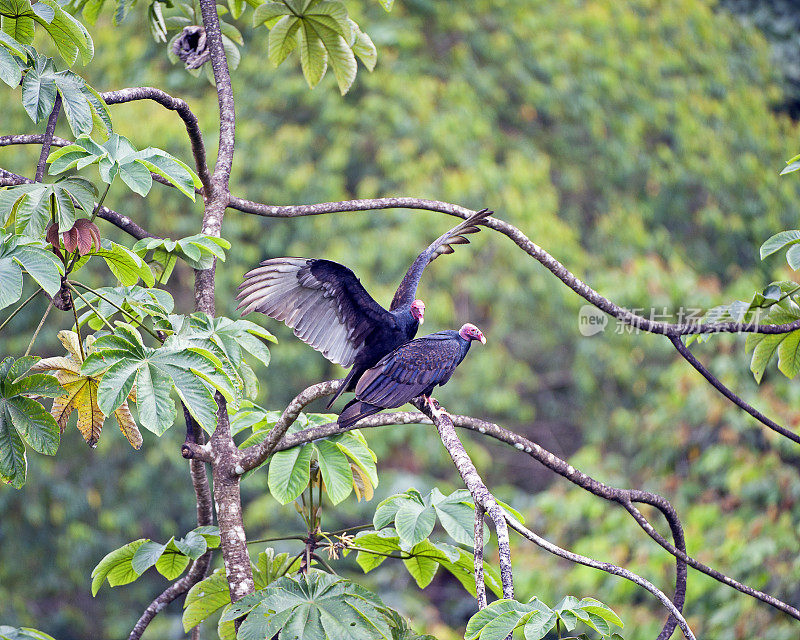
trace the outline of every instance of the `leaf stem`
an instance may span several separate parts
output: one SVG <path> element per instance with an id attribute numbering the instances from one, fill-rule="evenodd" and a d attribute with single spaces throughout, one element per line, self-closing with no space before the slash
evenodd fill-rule
<path id="1" fill-rule="evenodd" d="M 338 575 L 337 573 L 328 562 L 323 559 L 322 557 L 315 553 L 311 553 L 311 558 L 317 560 L 330 574 L 334 575 Z"/>
<path id="2" fill-rule="evenodd" d="M 0 326 L 0 331 L 31 301 L 43 290 L 38 288 L 35 292 L 16 308 Z"/>
<path id="3" fill-rule="evenodd" d="M 70 290 L 74 292 L 104 323 L 113 333 L 114 327 L 110 323 L 107 318 L 86 299 L 69 280 L 67 284 Z"/>
<path id="4" fill-rule="evenodd" d="M 141 322 L 142 321 L 115 303 L 98 291 L 78 281 L 68 281 L 68 285 L 76 285 L 81 287 L 85 290 L 97 296 L 111 305 L 136 323 L 140 328 L 144 330 L 157 340 L 163 344 L 164 339 L 160 338 L 157 334 Z"/>
<path id="5" fill-rule="evenodd" d="M 71 304 L 74 316 L 75 322 L 75 329 L 78 339 L 78 344 L 82 360 L 85 361 L 86 356 L 83 347 L 82 340 L 77 312 L 72 296 L 70 292 Z M 71 293 L 72 292 L 73 288 L 68 284 L 68 287 Z"/>
<path id="6" fill-rule="evenodd" d="M 51 300 L 39 324 L 36 329 L 26 350 L 24 356 L 28 356 L 37 337 L 42 328 L 47 317 L 49 313 L 53 306 L 53 302 Z"/>

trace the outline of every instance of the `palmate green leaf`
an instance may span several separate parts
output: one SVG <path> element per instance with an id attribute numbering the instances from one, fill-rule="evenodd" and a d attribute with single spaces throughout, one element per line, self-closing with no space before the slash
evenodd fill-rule
<path id="1" fill-rule="evenodd" d="M 160 544 L 151 540 L 146 540 L 136 551 L 131 560 L 131 567 L 139 576 L 149 568 L 154 566 L 166 549 L 168 544 Z"/>
<path id="2" fill-rule="evenodd" d="M 0 310 L 14 303 L 20 299 L 22 295 L 23 285 L 22 269 L 10 258 L 0 258 Z"/>
<path id="3" fill-rule="evenodd" d="M 25 443 L 41 454 L 54 455 L 58 449 L 60 438 L 60 432 L 57 423 L 41 404 L 29 396 L 57 397 L 64 393 L 56 379 L 49 375 L 37 373 L 30 375 L 26 375 L 32 365 L 37 361 L 39 357 L 27 356 L 15 361 L 11 356 L 4 359 L 0 365 L 0 479 L 19 489 L 26 481 L 26 462 Z"/>
<path id="4" fill-rule="evenodd" d="M 0 220 L 7 225 L 9 218 L 13 219 L 15 232 L 20 235 L 25 235 L 35 239 L 41 238 L 47 225 L 53 216 L 61 229 L 71 229 L 76 219 L 75 203 L 86 211 L 91 212 L 94 206 L 95 187 L 91 183 L 81 178 L 71 177 L 60 179 L 52 184 L 26 184 L 16 186 L 0 191 Z"/>
<path id="5" fill-rule="evenodd" d="M 223 608 L 231 602 L 229 588 L 224 569 L 217 569 L 209 576 L 192 587 L 187 594 L 184 603 L 184 610 L 182 620 L 184 631 L 187 632 Z"/>
<path id="6" fill-rule="evenodd" d="M 277 632 L 279 640 L 287 640 L 297 638 L 299 632 L 305 640 L 340 640 L 344 638 L 355 640 L 376 640 L 380 638 L 391 639 L 391 630 L 387 618 L 388 611 L 376 595 L 340 577 L 316 571 L 312 571 L 296 579 L 287 577 L 280 579 L 261 592 L 262 601 L 252 609 L 242 623 L 237 636 L 238 640 L 253 640 L 273 637 Z M 226 610 L 221 619 L 226 620 L 230 619 Z"/>
<path id="7" fill-rule="evenodd" d="M 184 163 L 161 149 L 151 147 L 138 151 L 128 139 L 113 133 L 102 145 L 95 142 L 87 135 L 79 136 L 74 144 L 52 152 L 47 161 L 51 163 L 50 174 L 56 174 L 75 167 L 82 168 L 97 163 L 101 178 L 104 182 L 109 183 L 118 175 L 129 188 L 139 195 L 146 196 L 152 186 L 151 171 L 165 179 L 192 200 L 195 200 L 195 189 L 202 186 L 198 176 Z M 86 84 L 88 94 L 84 93 L 84 99 L 88 95 L 104 104 L 96 92 L 92 93 Z M 107 118 L 107 112 L 98 112 L 99 117 L 105 122 Z M 91 97 L 88 104 L 94 104 Z"/>
<path id="8" fill-rule="evenodd" d="M 394 529 L 383 529 L 379 531 L 363 531 L 358 534 L 354 542 L 355 546 L 370 550 L 377 553 L 371 553 L 367 551 L 358 551 L 356 561 L 365 573 L 381 565 L 387 558 L 386 554 L 390 554 L 394 552 L 400 552 L 399 537 Z"/>
<path id="9" fill-rule="evenodd" d="M 156 570 L 168 580 L 174 580 L 183 573 L 190 563 L 191 558 L 180 551 L 175 544 L 175 540 L 170 540 L 162 554 L 155 563 Z"/>
<path id="10" fill-rule="evenodd" d="M 327 58 L 333 69 L 341 95 L 346 95 L 355 79 L 357 71 L 357 63 L 352 49 L 343 36 L 325 25 L 312 23 L 313 28 L 327 53 Z"/>
<path id="11" fill-rule="evenodd" d="M 18 489 L 25 485 L 27 464 L 25 446 L 4 409 L 0 406 L 0 480 Z"/>
<path id="12" fill-rule="evenodd" d="M 324 45 L 314 28 L 305 20 L 301 20 L 296 33 L 296 37 L 302 71 L 309 87 L 313 89 L 320 81 L 324 75 L 328 65 L 328 56 Z"/>
<path id="13" fill-rule="evenodd" d="M 0 233 L 0 265 L 11 263 L 29 274 L 35 282 L 52 297 L 59 290 L 63 265 L 52 252 L 46 249 L 43 243 L 35 239 L 22 236 L 4 236 Z M 8 294 L 4 290 L 8 281 L 0 274 L 0 308 L 7 306 L 2 303 L 3 296 Z M 7 285 L 13 285 L 10 280 Z M 0 266 L 0 272 L 4 268 Z"/>
<path id="14" fill-rule="evenodd" d="M 432 543 L 428 540 L 424 539 L 409 550 L 409 553 L 413 556 L 402 561 L 411 576 L 413 577 L 420 588 L 425 588 L 434 578 L 439 566 L 440 560 L 448 561 L 447 557 Z"/>
<path id="15" fill-rule="evenodd" d="M 23 107 L 34 122 L 38 122 L 49 117 L 54 105 L 57 92 L 55 81 L 56 70 L 52 60 L 48 58 L 43 63 L 39 60 L 27 70 L 22 85 L 22 99 Z"/>
<path id="16" fill-rule="evenodd" d="M 105 372 L 99 387 L 99 406 L 106 416 L 117 407 L 123 390 L 130 389 L 135 378 L 137 393 L 137 408 L 141 424 L 159 436 L 175 421 L 175 406 L 169 394 L 174 388 L 190 411 L 204 429 L 212 431 L 216 424 L 216 404 L 209 386 L 229 395 L 233 393 L 233 384 L 220 368 L 221 362 L 209 352 L 196 348 L 172 348 L 168 344 L 156 349 L 145 346 L 135 327 L 120 322 L 114 334 L 103 336 L 95 343 L 95 352 L 88 356 L 82 367 L 82 374 L 89 375 Z"/>
<path id="17" fill-rule="evenodd" d="M 287 15 L 279 19 L 271 28 L 268 43 L 268 57 L 271 63 L 276 67 L 282 63 L 297 46 L 297 33 L 300 26 L 300 19 L 293 15 Z"/>
<path id="18" fill-rule="evenodd" d="M 141 279 L 148 288 L 154 285 L 155 279 L 149 266 L 136 254 L 125 247 L 108 240 L 102 240 L 102 248 L 93 250 L 89 255 L 103 258 L 109 269 L 123 286 L 136 285 Z"/>
<path id="19" fill-rule="evenodd" d="M 790 378 L 794 377 L 800 370 L 800 329 L 791 333 L 779 334 L 748 334 L 745 344 L 746 351 L 753 350 L 750 368 L 757 382 L 760 382 L 768 364 L 777 353 L 779 358 L 778 367 L 780 371 Z M 763 320 L 764 324 L 783 324 L 790 323 L 800 318 L 800 312 L 793 303 L 784 302 L 774 306 Z"/>
<path id="20" fill-rule="evenodd" d="M 266 1 L 254 8 L 252 24 L 255 27 L 265 23 L 269 27 L 273 26 L 279 17 L 284 16 L 291 16 L 292 13 L 288 6 L 282 2 L 278 2 Z"/>
<path id="21" fill-rule="evenodd" d="M 60 54 L 69 65 L 74 64 L 80 58 L 83 64 L 90 62 L 94 53 L 94 46 L 88 31 L 74 18 L 61 8 L 55 0 L 38 0 L 51 8 L 54 14 L 52 20 L 48 22 L 40 18 L 33 18 L 47 31 L 54 42 Z"/>

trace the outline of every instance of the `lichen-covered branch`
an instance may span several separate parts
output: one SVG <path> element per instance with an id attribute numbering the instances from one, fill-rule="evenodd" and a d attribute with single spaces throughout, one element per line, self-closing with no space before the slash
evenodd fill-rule
<path id="1" fill-rule="evenodd" d="M 800 329 L 800 320 L 785 324 L 767 325 L 729 322 L 676 324 L 650 320 L 615 304 L 583 282 L 554 257 L 533 242 L 519 229 L 513 225 L 495 217 L 487 217 L 484 224 L 509 238 L 518 246 L 548 269 L 567 286 L 588 302 L 622 322 L 647 332 L 672 336 L 715 333 L 734 333 L 745 332 L 771 334 L 781 334 Z M 465 219 L 474 214 L 473 210 L 451 203 L 411 197 L 394 197 L 330 202 L 308 205 L 295 205 L 281 206 L 267 205 L 232 196 L 229 200 L 229 207 L 243 212 L 266 217 L 290 218 L 335 213 L 401 208 L 439 212 Z"/>
<path id="2" fill-rule="evenodd" d="M 141 100 L 153 100 L 167 109 L 175 111 L 182 119 L 189 137 L 195 162 L 197 173 L 206 191 L 209 191 L 211 178 L 209 172 L 201 129 L 197 118 L 184 100 L 176 98 L 161 90 L 153 87 L 136 87 L 101 93 L 102 97 L 107 104 L 112 105 Z"/>
<path id="3" fill-rule="evenodd" d="M 262 464 L 274 452 L 288 429 L 295 421 L 305 406 L 315 400 L 336 392 L 341 384 L 342 380 L 333 380 L 316 384 L 307 388 L 295 397 L 286 408 L 278 421 L 272 429 L 265 440 L 244 450 L 237 471 L 242 474 Z"/>
<path id="4" fill-rule="evenodd" d="M 446 449 L 458 471 L 477 508 L 484 509 L 493 522 L 498 540 L 500 573 L 504 598 L 513 599 L 514 593 L 510 545 L 508 530 L 503 512 L 481 478 L 458 437 L 451 416 L 439 408 L 438 403 L 433 399 L 434 408 L 417 398 L 412 402 L 432 420 Z"/>
<path id="5" fill-rule="evenodd" d="M 54 105 L 48 119 L 41 149 L 39 161 L 38 160 L 34 182 L 42 182 L 44 177 L 46 166 L 46 161 L 49 154 L 52 141 L 57 121 L 61 111 L 62 106 L 61 93 L 56 93 Z"/>
<path id="6" fill-rule="evenodd" d="M 474 543 L 474 566 L 476 590 L 476 597 L 479 610 L 487 607 L 487 601 L 486 586 L 484 577 L 483 560 L 484 534 L 484 523 L 485 509 L 480 505 L 476 503 L 475 508 Z"/>
<path id="7" fill-rule="evenodd" d="M 660 590 L 647 580 L 628 570 L 610 563 L 598 561 L 588 557 L 568 551 L 554 544 L 539 536 L 507 514 L 506 519 L 510 527 L 538 546 L 553 554 L 573 562 L 601 570 L 605 572 L 625 578 L 652 593 L 667 609 L 672 617 L 678 620 L 678 624 L 687 640 L 695 640 L 695 636 L 681 613 L 672 601 Z"/>
<path id="8" fill-rule="evenodd" d="M 13 134 L 0 136 L 0 147 L 18 145 L 43 144 L 46 134 Z M 51 138 L 51 145 L 59 147 L 68 146 L 72 142 L 54 135 Z"/>

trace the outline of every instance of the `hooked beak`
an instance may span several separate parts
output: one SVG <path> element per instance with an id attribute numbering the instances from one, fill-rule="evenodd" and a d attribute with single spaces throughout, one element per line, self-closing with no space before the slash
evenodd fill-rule
<path id="1" fill-rule="evenodd" d="M 423 325 L 424 323 L 424 317 L 420 317 L 418 320 L 419 325 Z"/>
<path id="2" fill-rule="evenodd" d="M 482 334 L 481 333 L 479 340 L 480 338 L 480 342 L 484 345 L 486 344 L 486 339 L 484 335 Z"/>

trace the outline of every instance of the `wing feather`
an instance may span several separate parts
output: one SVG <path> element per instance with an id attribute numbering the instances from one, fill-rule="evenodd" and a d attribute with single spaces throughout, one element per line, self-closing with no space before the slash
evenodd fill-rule
<path id="1" fill-rule="evenodd" d="M 455 340 L 431 339 L 427 336 L 409 342 L 394 350 L 362 375 L 356 387 L 356 398 L 360 401 L 385 408 L 392 408 L 400 406 L 432 387 L 447 381 L 460 361 L 461 353 L 459 343 Z"/>
<path id="2" fill-rule="evenodd" d="M 427 265 L 440 255 L 455 252 L 451 245 L 458 244 L 468 244 L 470 240 L 464 236 L 480 231 L 478 225 L 483 223 L 493 212 L 487 209 L 482 209 L 463 221 L 458 225 L 445 233 L 428 246 L 415 260 L 407 272 L 396 292 L 390 306 L 391 311 L 409 306 L 416 297 L 416 291 L 422 276 L 423 272 Z"/>
<path id="3" fill-rule="evenodd" d="M 393 316 L 374 301 L 350 269 L 332 261 L 289 257 L 264 260 L 260 266 L 246 274 L 237 297 L 243 314 L 258 311 L 283 322 L 293 329 L 296 336 L 320 352 L 331 361 L 345 367 L 351 366 L 369 334 L 381 324 L 393 325 L 395 321 Z"/>

